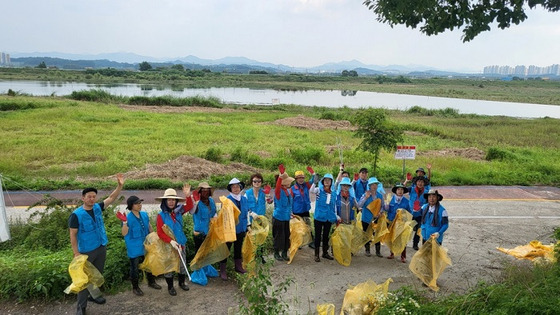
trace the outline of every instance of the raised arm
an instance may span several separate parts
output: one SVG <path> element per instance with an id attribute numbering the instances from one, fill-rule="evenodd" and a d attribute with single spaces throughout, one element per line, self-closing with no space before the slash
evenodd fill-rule
<path id="1" fill-rule="evenodd" d="M 123 187 L 124 183 L 124 175 L 120 173 L 116 174 L 118 186 L 103 202 L 104 204 L 104 208 L 106 208 L 116 200 L 116 199 L 119 195 Z"/>

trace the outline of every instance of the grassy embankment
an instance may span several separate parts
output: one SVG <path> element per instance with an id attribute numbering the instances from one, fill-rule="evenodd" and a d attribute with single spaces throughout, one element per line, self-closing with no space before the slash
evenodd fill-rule
<path id="1" fill-rule="evenodd" d="M 268 107 L 248 106 L 230 106 L 235 110 L 215 112 L 157 113 L 124 110 L 116 105 L 124 103 L 134 104 L 167 103 L 176 106 L 199 104 L 214 107 L 225 107 L 213 99 L 176 99 L 165 97 L 154 99 L 140 97 L 128 98 L 112 96 L 98 91 L 74 93 L 76 99 L 100 100 L 104 103 L 73 100 L 53 97 L 0 96 L 1 139 L 0 172 L 30 189 L 64 189 L 80 187 L 83 181 L 110 189 L 114 183 L 106 180 L 107 176 L 135 169 L 142 169 L 146 164 L 163 163 L 183 155 L 198 156 L 225 163 L 235 160 L 262 169 L 270 182 L 278 164 L 284 163 L 290 173 L 311 164 L 321 173 L 337 171 L 339 158 L 336 142 L 337 136 L 342 140 L 345 164 L 351 172 L 356 172 L 361 166 L 373 167 L 371 154 L 355 150 L 360 141 L 351 131 L 330 129 L 315 131 L 268 124 L 278 119 L 295 116 L 299 114 L 316 118 L 351 119 L 356 112 L 347 108 L 338 109 L 312 108 L 285 105 Z M 433 111 L 415 108 L 406 112 L 390 111 L 388 117 L 406 130 L 404 144 L 418 145 L 417 160 L 407 162 L 408 172 L 432 162 L 434 170 L 433 185 L 560 185 L 560 125 L 557 119 L 523 119 L 461 115 L 451 110 Z M 384 183 L 391 185 L 402 177 L 402 162 L 394 160 L 391 152 L 383 152 L 376 176 Z M 180 183 L 170 183 L 167 179 L 128 180 L 125 189 L 165 188 L 170 185 L 179 187 Z M 437 152 L 449 149 L 475 148 L 484 152 L 484 158 L 477 160 Z M 215 176 L 209 179 L 212 185 L 224 187 L 231 176 Z M 250 174 L 232 174 L 247 180 Z M 8 189 L 20 189 L 9 185 Z"/>

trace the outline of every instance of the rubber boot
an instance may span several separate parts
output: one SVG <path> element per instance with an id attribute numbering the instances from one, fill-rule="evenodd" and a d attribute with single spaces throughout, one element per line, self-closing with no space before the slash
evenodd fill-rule
<path id="1" fill-rule="evenodd" d="M 406 263 L 406 247 L 401 254 L 401 261 L 402 263 Z"/>
<path id="2" fill-rule="evenodd" d="M 280 255 L 278 250 L 275 250 L 274 254 L 274 258 L 279 261 L 283 261 L 283 259 Z"/>
<path id="3" fill-rule="evenodd" d="M 185 283 L 186 277 L 186 275 L 182 274 L 178 274 L 179 287 L 185 291 L 188 291 L 189 289 L 188 285 Z"/>
<path id="4" fill-rule="evenodd" d="M 155 278 L 152 273 L 146 273 L 147 278 L 148 282 L 148 286 L 151 288 L 155 289 L 160 290 L 162 287 L 156 283 Z"/>
<path id="5" fill-rule="evenodd" d="M 333 257 L 329 255 L 328 251 L 328 247 L 324 246 L 323 247 L 323 253 L 322 257 L 329 260 L 333 260 L 334 259 Z"/>
<path id="6" fill-rule="evenodd" d="M 144 294 L 142 290 L 141 290 L 139 286 L 139 282 L 138 279 L 131 279 L 132 286 L 133 290 L 132 290 L 135 295 L 139 296 L 143 296 Z"/>
<path id="7" fill-rule="evenodd" d="M 315 248 L 315 262 L 320 262 L 319 252 L 319 248 Z"/>
<path id="8" fill-rule="evenodd" d="M 168 286 L 168 293 L 173 296 L 175 296 L 177 295 L 176 291 L 173 286 L 173 279 L 172 277 L 170 278 L 165 278 L 166 282 Z"/>
<path id="9" fill-rule="evenodd" d="M 289 261 L 289 258 L 287 254 L 287 250 L 284 250 L 282 253 L 282 259 L 285 261 Z"/>
<path id="10" fill-rule="evenodd" d="M 242 263 L 242 259 L 236 259 L 234 260 L 235 264 L 235 271 L 239 273 L 244 274 L 246 273 L 246 270 L 243 268 Z"/>
<path id="11" fill-rule="evenodd" d="M 370 244 L 369 242 L 365 244 L 365 255 L 368 257 L 372 256 L 371 255 L 370 248 Z"/>
<path id="12" fill-rule="evenodd" d="M 375 243 L 376 256 L 379 257 L 383 258 L 381 257 L 383 257 L 381 253 L 380 252 L 381 245 L 378 241 L 378 243 Z"/>
<path id="13" fill-rule="evenodd" d="M 227 266 L 225 262 L 221 262 L 220 265 L 220 270 L 219 275 L 220 273 L 220 278 L 225 281 L 228 280 L 226 268 Z"/>
<path id="14" fill-rule="evenodd" d="M 413 242 L 413 249 L 415 250 L 419 250 L 418 244 L 419 244 L 420 237 L 415 233 L 414 235 Z"/>

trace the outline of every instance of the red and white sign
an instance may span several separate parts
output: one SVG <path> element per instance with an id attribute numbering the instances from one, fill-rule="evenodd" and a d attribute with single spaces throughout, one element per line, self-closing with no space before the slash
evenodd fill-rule
<path id="1" fill-rule="evenodd" d="M 413 146 L 397 146 L 397 149 L 395 153 L 395 159 L 403 159 L 414 160 L 415 158 L 416 150 L 416 146 L 412 145 Z"/>

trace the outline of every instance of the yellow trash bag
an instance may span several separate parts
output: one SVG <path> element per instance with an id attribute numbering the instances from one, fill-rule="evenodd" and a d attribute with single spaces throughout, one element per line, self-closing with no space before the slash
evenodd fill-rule
<path id="1" fill-rule="evenodd" d="M 373 225 L 373 232 L 374 230 L 373 237 L 373 241 L 372 241 L 374 244 L 381 241 L 385 235 L 389 232 L 388 227 L 386 213 L 382 213 L 379 217 L 376 224 L 375 222 Z"/>
<path id="2" fill-rule="evenodd" d="M 160 239 L 156 232 L 152 232 L 146 236 L 145 241 L 144 239 L 145 257 L 144 262 L 139 265 L 139 269 L 144 270 L 151 273 L 155 276 L 171 272 L 179 272 L 179 266 L 180 262 L 177 250 L 170 244 L 165 242 Z M 163 229 L 166 234 L 174 240 L 175 238 L 172 232 L 167 225 L 163 225 Z"/>
<path id="3" fill-rule="evenodd" d="M 341 224 L 336 227 L 334 232 L 331 237 L 331 241 L 333 252 L 334 257 L 336 261 L 340 264 L 344 266 L 349 266 L 351 262 L 352 242 L 353 237 L 354 225 L 350 224 Z"/>
<path id="4" fill-rule="evenodd" d="M 63 292 L 67 294 L 74 293 L 78 293 L 83 290 L 87 288 L 90 284 L 96 287 L 100 287 L 104 282 L 104 278 L 97 268 L 93 264 L 87 260 L 88 256 L 81 254 L 75 257 L 74 257 L 68 268 L 69 273 L 72 280 L 72 282 Z"/>
<path id="5" fill-rule="evenodd" d="M 269 223 L 268 219 L 264 216 L 258 216 L 254 218 L 251 226 L 251 230 L 247 233 L 242 246 L 243 267 L 246 269 L 250 267 L 254 267 L 254 260 L 256 255 L 256 251 L 259 246 L 265 243 L 269 230 Z"/>
<path id="6" fill-rule="evenodd" d="M 353 288 L 347 290 L 344 297 L 342 308 L 340 314 L 342 315 L 375 314 L 386 299 L 388 295 L 389 284 L 393 281 L 390 277 L 383 284 L 377 285 L 374 281 L 370 280 L 366 282 L 358 284 Z"/>
<path id="7" fill-rule="evenodd" d="M 309 244 L 312 240 L 311 235 L 311 229 L 305 222 L 301 217 L 294 215 L 290 222 L 290 238 L 289 259 L 288 264 L 291 263 L 296 253 L 301 246 Z"/>
<path id="8" fill-rule="evenodd" d="M 363 230 L 361 218 L 362 213 L 361 212 L 356 216 L 357 218 L 353 225 L 353 235 L 352 239 L 351 252 L 354 254 L 358 253 L 364 246 L 368 242 L 372 240 L 373 234 L 373 226 L 371 223 L 368 227 L 365 232 Z"/>
<path id="9" fill-rule="evenodd" d="M 396 255 L 400 255 L 404 250 L 408 242 L 412 239 L 413 235 L 413 228 L 417 222 L 412 219 L 412 214 L 404 209 L 398 209 L 395 218 L 389 227 L 389 231 L 383 238 L 382 242 L 387 245 L 391 252 Z"/>
<path id="10" fill-rule="evenodd" d="M 447 249 L 446 249 L 438 244 L 436 238 L 432 236 L 416 253 L 412 258 L 409 267 L 413 274 L 415 275 L 433 291 L 438 291 L 437 280 L 447 266 L 453 265 L 447 254 Z"/>
<path id="11" fill-rule="evenodd" d="M 556 260 L 554 253 L 554 244 L 547 245 L 543 245 L 540 241 L 534 240 L 529 243 L 530 244 L 518 246 L 512 249 L 507 249 L 499 247 L 496 249 L 502 252 L 515 257 L 518 259 L 527 259 L 535 262 L 543 260 L 547 262 L 555 262 Z"/>
<path id="12" fill-rule="evenodd" d="M 381 209 L 381 199 L 375 199 L 374 201 L 368 204 L 367 209 L 369 209 L 373 215 L 373 217 L 378 217 Z"/>
<path id="13" fill-rule="evenodd" d="M 317 314 L 320 315 L 334 315 L 335 313 L 335 305 L 333 304 L 318 304 L 316 308 L 317 308 Z"/>
<path id="14" fill-rule="evenodd" d="M 218 213 L 217 218 L 211 220 L 208 234 L 190 264 L 190 265 L 193 270 L 197 270 L 214 263 L 219 262 L 228 257 L 230 253 L 225 242 L 232 242 L 236 240 L 235 226 L 239 216 L 240 212 L 239 210 L 232 201 L 225 197 L 220 197 L 222 204 L 222 208 Z"/>

